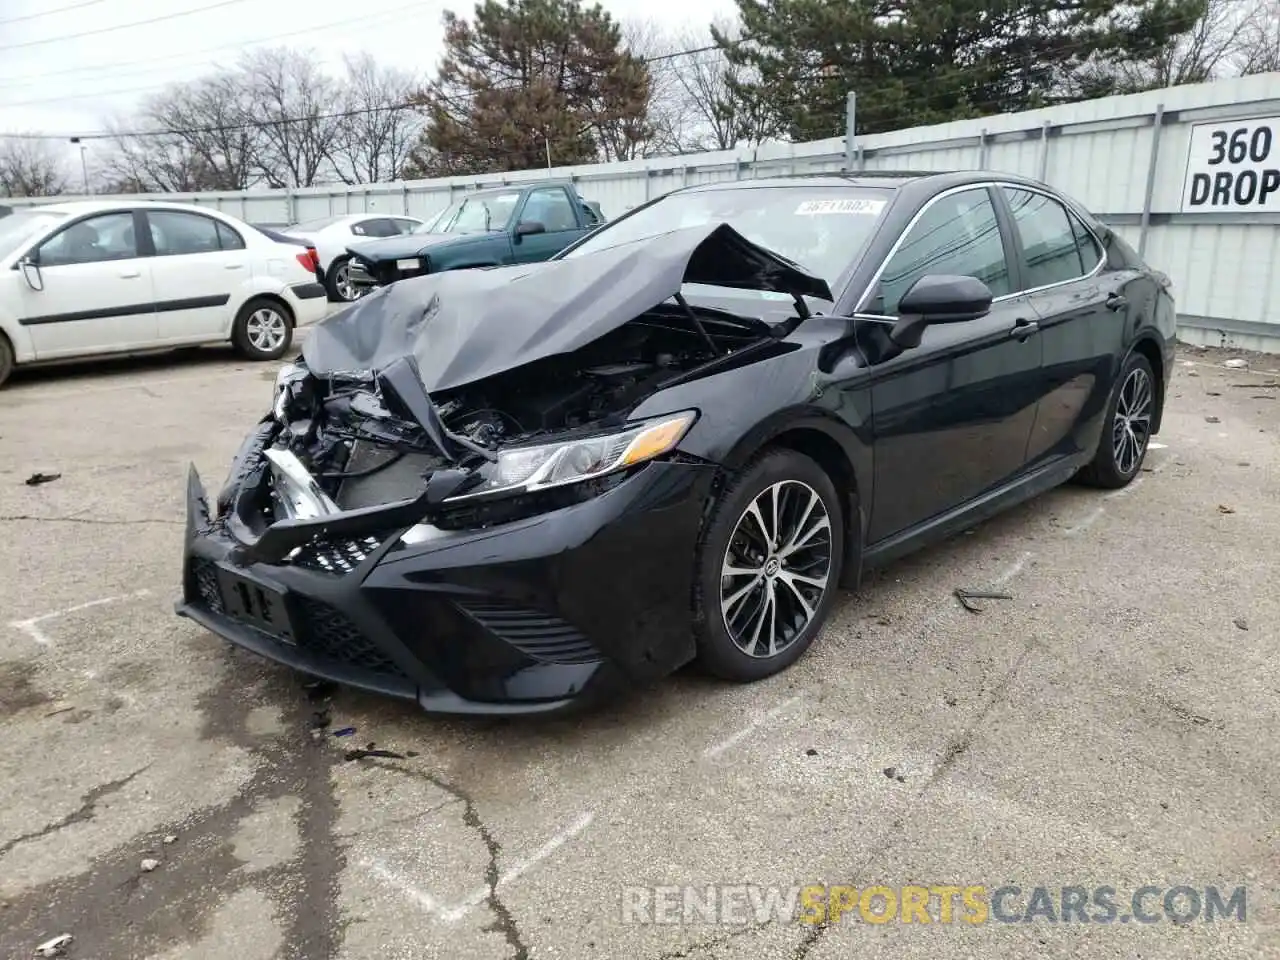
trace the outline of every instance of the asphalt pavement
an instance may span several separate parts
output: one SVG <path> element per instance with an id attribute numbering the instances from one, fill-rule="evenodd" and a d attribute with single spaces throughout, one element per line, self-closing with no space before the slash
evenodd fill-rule
<path id="1" fill-rule="evenodd" d="M 269 404 L 274 369 L 215 350 L 18 374 L 0 396 L 0 958 L 29 957 L 39 944 L 67 933 L 66 958 L 234 958 L 238 960 L 572 958 L 1114 957 L 1205 958 L 1280 957 L 1280 588 L 1280 358 L 1181 349 L 1164 430 L 1139 482 L 1111 495 L 1068 486 L 896 565 L 842 601 L 812 652 L 782 677 L 735 687 L 685 673 L 582 718 L 547 721 L 461 721 L 427 718 L 410 706 L 340 689 L 326 700 L 289 671 L 240 652 L 171 612 L 178 591 L 184 473 L 190 461 L 216 487 L 243 435 Z M 913 887 L 1018 888 L 978 922 L 940 915 L 941 893 L 924 917 L 878 916 Z M 812 884 L 849 909 L 838 923 L 806 923 L 760 904 Z M 1113 888 L 1121 908 L 1115 922 L 1062 921 L 1061 887 Z M 1244 887 L 1248 910 L 1205 920 L 1208 898 Z M 970 613 L 954 597 L 956 587 L 1008 593 Z M 1130 918 L 1131 892 L 1147 886 L 1148 916 Z M 1056 905 L 1053 918 L 1029 906 L 1039 885 Z M 400 758 L 345 758 L 370 743 Z M 37 471 L 58 479 L 28 486 Z"/>

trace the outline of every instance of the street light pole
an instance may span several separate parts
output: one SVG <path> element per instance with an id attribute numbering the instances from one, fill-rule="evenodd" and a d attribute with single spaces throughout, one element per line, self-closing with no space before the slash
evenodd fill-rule
<path id="1" fill-rule="evenodd" d="M 71 143 L 79 146 L 82 171 L 83 191 L 86 196 L 90 194 L 87 172 L 86 149 L 80 137 L 73 137 L 69 139 Z"/>

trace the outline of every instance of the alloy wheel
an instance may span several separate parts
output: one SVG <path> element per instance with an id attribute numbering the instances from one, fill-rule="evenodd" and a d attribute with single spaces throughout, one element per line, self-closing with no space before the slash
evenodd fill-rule
<path id="1" fill-rule="evenodd" d="M 1135 471 L 1145 452 L 1149 437 L 1154 394 L 1150 377 L 1144 369 L 1139 367 L 1130 371 L 1122 385 L 1117 403 L 1113 425 L 1113 455 L 1116 469 L 1125 476 Z"/>
<path id="2" fill-rule="evenodd" d="M 771 658 L 792 645 L 813 620 L 827 590 L 832 564 L 832 534 L 830 514 L 820 495 L 806 483 L 790 480 L 772 484 L 756 496 L 738 519 L 726 549 L 721 572 L 721 612 L 728 635 L 742 652 L 754 658 Z"/>
<path id="3" fill-rule="evenodd" d="M 358 298 L 359 292 L 355 284 L 350 279 L 350 266 L 348 262 L 343 262 L 335 267 L 334 285 L 340 298 L 345 301 L 353 301 Z"/>
<path id="4" fill-rule="evenodd" d="M 285 341 L 287 334 L 287 321 L 281 313 L 273 309 L 263 307 L 253 312 L 248 319 L 246 325 L 246 336 L 252 346 L 261 352 L 270 353 L 279 348 Z"/>

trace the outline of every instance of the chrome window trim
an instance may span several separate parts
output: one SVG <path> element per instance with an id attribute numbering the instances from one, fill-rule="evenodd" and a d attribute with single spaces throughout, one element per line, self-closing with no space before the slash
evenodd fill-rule
<path id="1" fill-rule="evenodd" d="M 997 180 L 985 180 L 956 186 L 942 191 L 930 198 L 905 226 L 869 281 L 853 312 L 873 316 L 881 316 L 866 313 L 868 302 L 888 264 L 897 253 L 910 232 L 934 204 L 952 195 L 973 190 L 988 190 L 993 187 L 1015 189 L 1042 195 L 1064 207 L 1070 214 L 1075 216 L 1101 249 L 1105 250 L 1105 246 L 1084 219 L 1077 214 L 1061 199 L 1046 189 L 1019 183 Z M 1018 291 L 993 298 L 992 304 L 1003 302 L 1094 277 L 1099 273 L 1106 262 L 1105 252 L 1091 271 L 1079 277 Z"/>

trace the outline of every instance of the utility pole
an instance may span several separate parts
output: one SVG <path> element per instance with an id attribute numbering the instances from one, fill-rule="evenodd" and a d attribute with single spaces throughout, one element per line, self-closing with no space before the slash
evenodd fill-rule
<path id="1" fill-rule="evenodd" d="M 83 192 L 86 196 L 90 194 L 89 183 L 87 174 L 86 147 L 83 143 L 81 137 L 71 137 L 70 142 L 74 145 L 78 145 L 79 147 L 81 162 L 83 186 Z"/>
<path id="2" fill-rule="evenodd" d="M 856 141 L 855 123 L 856 119 L 856 93 L 852 91 L 847 93 L 846 104 L 845 160 L 845 172 L 853 172 L 854 164 Z"/>

